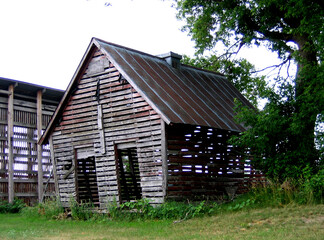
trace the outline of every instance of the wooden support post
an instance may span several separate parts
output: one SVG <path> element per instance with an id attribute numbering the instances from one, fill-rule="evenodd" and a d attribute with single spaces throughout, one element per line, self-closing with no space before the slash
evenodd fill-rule
<path id="1" fill-rule="evenodd" d="M 38 144 L 37 147 L 37 151 L 38 171 L 38 197 L 39 203 L 41 203 L 43 198 L 43 188 L 44 190 L 43 183 L 43 177 L 42 158 L 42 145 Z M 42 90 L 39 90 L 37 93 L 37 135 L 38 141 L 39 141 L 42 135 Z"/>
<path id="2" fill-rule="evenodd" d="M 27 146 L 28 156 L 29 154 L 27 161 L 27 171 L 29 172 L 28 174 L 28 178 L 32 178 L 34 177 L 32 173 L 33 168 L 32 155 L 32 153 L 34 143 L 30 141 L 33 140 L 33 135 L 34 133 L 32 128 L 27 128 L 27 138 L 29 141 L 27 142 Z"/>
<path id="3" fill-rule="evenodd" d="M 54 153 L 54 149 L 52 136 L 49 137 L 50 151 L 51 160 L 53 167 L 53 173 L 55 186 L 55 190 L 56 196 L 58 199 L 59 201 L 59 190 L 57 174 L 56 163 L 56 161 Z"/>
<path id="4" fill-rule="evenodd" d="M 8 100 L 8 115 L 7 119 L 8 123 L 8 131 L 7 135 L 8 139 L 8 201 L 9 203 L 13 203 L 14 197 L 14 178 L 13 180 L 14 172 L 14 168 L 13 147 L 13 135 L 14 127 L 13 123 L 14 119 L 14 103 L 13 105 L 14 97 L 14 85 L 10 85 L 9 87 Z"/>
<path id="5" fill-rule="evenodd" d="M 162 164 L 162 171 L 163 179 L 162 184 L 164 201 L 167 199 L 165 199 L 167 196 L 167 184 L 168 178 L 167 180 L 168 174 L 168 166 L 167 159 L 168 161 L 167 152 L 167 137 L 166 128 L 166 124 L 162 119 L 161 121 L 161 146 Z"/>

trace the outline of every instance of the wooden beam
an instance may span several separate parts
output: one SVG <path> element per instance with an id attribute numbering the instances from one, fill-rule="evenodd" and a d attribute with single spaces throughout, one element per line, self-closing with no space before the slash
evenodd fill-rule
<path id="1" fill-rule="evenodd" d="M 59 190 L 58 181 L 56 165 L 56 161 L 55 157 L 53 141 L 52 136 L 50 136 L 49 139 L 50 148 L 50 152 L 51 160 L 53 168 L 54 181 L 55 185 L 55 190 L 56 196 L 58 199 L 59 201 Z"/>
<path id="2" fill-rule="evenodd" d="M 164 202 L 167 194 L 167 184 L 168 178 L 167 180 L 168 175 L 167 150 L 167 136 L 165 124 L 166 124 L 162 119 L 161 124 L 161 148 L 162 166 L 162 174 L 163 178 L 162 183 L 163 192 L 164 200 Z"/>
<path id="3" fill-rule="evenodd" d="M 114 143 L 116 142 L 113 142 L 115 158 L 116 174 L 117 180 L 118 196 L 119 200 L 118 201 L 120 205 L 122 203 L 122 199 L 121 194 L 122 193 L 121 188 L 121 183 L 120 170 L 118 164 L 119 166 L 119 156 L 118 151 L 117 144 Z"/>
<path id="4" fill-rule="evenodd" d="M 39 203 L 41 203 L 43 198 L 43 192 L 44 188 L 43 183 L 43 178 L 42 159 L 42 145 L 38 144 L 37 147 L 37 151 L 38 171 L 38 197 Z M 39 141 L 42 135 L 42 90 L 39 90 L 37 93 L 37 133 L 38 141 Z"/>
<path id="5" fill-rule="evenodd" d="M 3 94 L 8 94 L 9 96 L 10 92 L 5 90 L 0 90 L 0 93 Z"/>
<path id="6" fill-rule="evenodd" d="M 13 147 L 13 133 L 14 109 L 13 105 L 14 97 L 14 85 L 10 85 L 9 87 L 8 102 L 8 116 L 7 121 L 8 119 L 8 135 L 7 133 L 8 139 L 8 189 L 8 199 L 9 203 L 13 203 L 14 197 L 14 182 L 13 178 L 14 172 L 14 168 Z"/>
<path id="7" fill-rule="evenodd" d="M 29 142 L 27 142 L 27 154 L 28 152 L 27 156 L 28 160 L 27 161 L 27 169 L 28 171 L 32 171 L 33 161 L 32 154 L 32 150 L 35 143 Z M 28 128 L 27 131 L 27 139 L 30 140 L 28 139 L 33 139 L 33 135 L 34 133 L 32 129 L 30 128 Z M 28 178 L 32 178 L 32 174 L 29 174 Z"/>
<path id="8" fill-rule="evenodd" d="M 78 177 L 78 162 L 77 149 L 74 149 L 73 153 L 72 168 L 74 167 L 75 173 L 75 180 L 74 178 L 75 182 L 74 181 L 75 188 L 75 197 L 76 197 L 75 199 L 78 203 L 79 201 L 79 194 Z M 74 165 L 73 163 L 74 161 Z"/>

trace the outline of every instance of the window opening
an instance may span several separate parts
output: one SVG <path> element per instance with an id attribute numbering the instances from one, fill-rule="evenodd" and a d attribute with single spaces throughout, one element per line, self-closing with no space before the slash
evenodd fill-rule
<path id="1" fill-rule="evenodd" d="M 139 166 L 138 162 L 137 151 L 135 147 L 131 148 L 117 149 L 117 165 L 119 178 L 120 196 L 121 199 L 120 202 L 125 202 L 134 200 L 141 199 L 142 193 L 140 183 L 140 177 Z"/>
<path id="2" fill-rule="evenodd" d="M 89 157 L 87 158 L 81 159 L 77 159 L 77 187 L 78 201 L 79 203 L 84 202 L 92 202 L 95 206 L 99 206 L 99 198 L 97 180 L 95 162 L 95 158 L 93 157 Z"/>

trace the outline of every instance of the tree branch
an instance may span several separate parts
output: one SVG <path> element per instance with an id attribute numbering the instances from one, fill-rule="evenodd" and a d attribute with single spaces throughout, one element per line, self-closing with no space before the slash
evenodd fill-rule
<path id="1" fill-rule="evenodd" d="M 268 69 L 281 67 L 279 68 L 281 69 L 283 65 L 285 65 L 288 61 L 290 66 L 290 59 L 292 58 L 288 57 L 288 58 L 279 64 L 274 65 L 265 67 L 265 68 L 258 70 L 256 70 L 250 73 L 258 73 L 266 70 Z M 280 72 L 280 70 L 278 71 Z"/>

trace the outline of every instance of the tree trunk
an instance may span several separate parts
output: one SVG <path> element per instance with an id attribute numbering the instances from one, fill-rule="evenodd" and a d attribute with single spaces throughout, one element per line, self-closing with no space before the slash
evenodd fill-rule
<path id="1" fill-rule="evenodd" d="M 316 149 L 314 140 L 315 136 L 314 132 L 317 115 L 319 113 L 316 107 L 316 98 L 313 94 L 314 86 L 314 79 L 316 79 L 316 70 L 317 66 L 316 53 L 313 48 L 310 40 L 306 37 L 297 37 L 296 42 L 299 48 L 298 52 L 297 61 L 298 62 L 296 79 L 295 84 L 295 112 L 293 121 L 295 121 L 294 129 L 295 135 L 294 146 L 298 153 L 299 153 L 296 160 L 302 163 L 308 163 L 312 166 L 314 166 L 319 157 L 319 153 Z"/>

